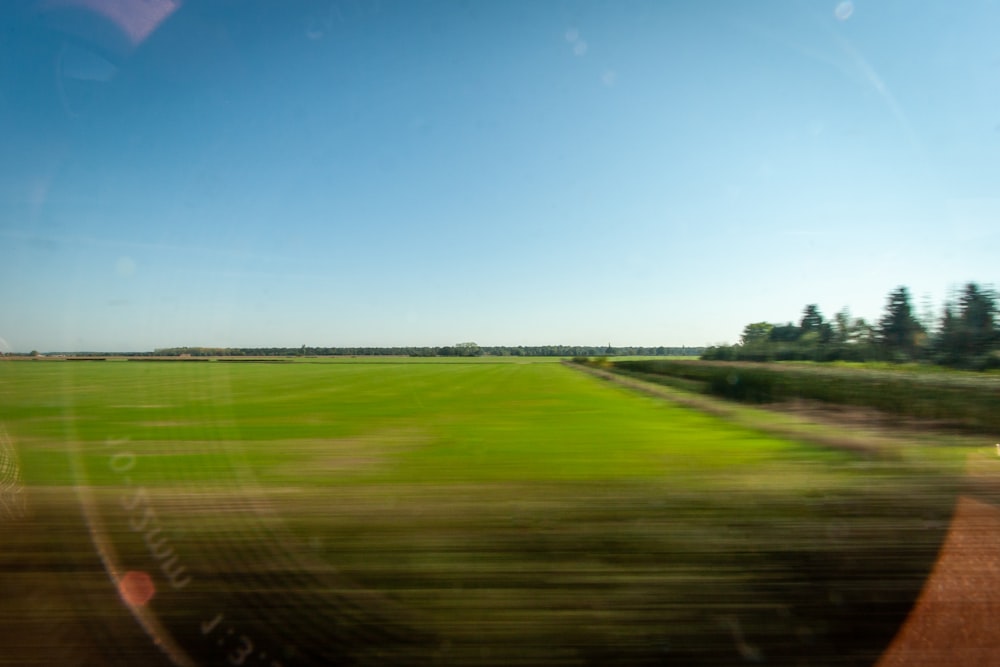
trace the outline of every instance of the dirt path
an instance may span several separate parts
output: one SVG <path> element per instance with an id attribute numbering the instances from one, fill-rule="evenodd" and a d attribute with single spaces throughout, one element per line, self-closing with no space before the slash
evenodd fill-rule
<path id="1" fill-rule="evenodd" d="M 946 539 L 932 573 L 911 613 L 895 639 L 876 667 L 912 667 L 948 665 L 986 667 L 1000 664 L 1000 538 L 1000 508 L 964 496 L 959 501 Z"/>

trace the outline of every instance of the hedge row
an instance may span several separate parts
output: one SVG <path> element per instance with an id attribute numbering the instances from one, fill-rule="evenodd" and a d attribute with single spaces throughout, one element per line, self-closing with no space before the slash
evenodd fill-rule
<path id="1" fill-rule="evenodd" d="M 1000 429 L 1000 376 L 974 376 L 956 373 L 924 373 L 908 371 L 806 367 L 777 364 L 660 360 L 614 361 L 613 368 L 620 371 L 681 379 L 698 384 L 708 393 L 740 401 L 761 403 L 801 398 L 839 404 L 863 406 L 904 416 L 945 421 L 979 429 Z"/>

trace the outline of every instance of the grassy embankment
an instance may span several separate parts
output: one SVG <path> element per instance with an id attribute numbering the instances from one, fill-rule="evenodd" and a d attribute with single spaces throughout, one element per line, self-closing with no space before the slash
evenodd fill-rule
<path id="1" fill-rule="evenodd" d="M 45 556 L 25 576 L 45 577 L 91 550 L 85 533 L 67 527 L 79 501 L 72 487 L 84 487 L 120 569 L 149 571 L 159 592 L 148 605 L 193 656 L 224 663 L 235 648 L 204 631 L 218 615 L 286 662 L 323 662 L 340 653 L 373 665 L 419 659 L 448 663 L 658 664 L 667 656 L 683 664 L 716 664 L 763 657 L 773 664 L 794 664 L 802 654 L 829 665 L 869 663 L 901 619 L 931 564 L 951 510 L 955 482 L 947 469 L 932 470 L 915 459 L 886 461 L 787 439 L 613 386 L 553 362 L 378 360 L 357 363 L 227 364 L 33 362 L 2 365 L 0 418 L 18 452 L 35 524 L 52 528 L 41 534 L 27 530 L 7 547 L 5 559 Z M 169 547 L 191 582 L 173 588 L 160 556 Z M 90 588 L 108 585 L 90 571 Z M 150 511 L 160 529 L 150 538 Z"/>

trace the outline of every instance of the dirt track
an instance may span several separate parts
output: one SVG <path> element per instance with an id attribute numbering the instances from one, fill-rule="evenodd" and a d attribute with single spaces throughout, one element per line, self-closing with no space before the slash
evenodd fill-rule
<path id="1" fill-rule="evenodd" d="M 902 667 L 952 665 L 984 667 L 1000 664 L 1000 538 L 1000 510 L 992 505 L 963 496 L 958 502 L 948 535 L 933 571 L 908 619 L 880 661 L 877 667 Z"/>

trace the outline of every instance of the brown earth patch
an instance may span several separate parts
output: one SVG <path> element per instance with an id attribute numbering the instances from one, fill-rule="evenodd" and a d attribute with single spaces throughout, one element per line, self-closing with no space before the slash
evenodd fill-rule
<path id="1" fill-rule="evenodd" d="M 958 502 L 949 532 L 930 577 L 926 583 L 919 599 L 899 633 L 876 667 L 957 665 L 986 667 L 1000 664 L 1000 574 L 1000 508 L 963 496 Z"/>

